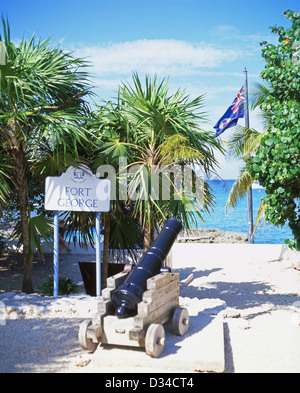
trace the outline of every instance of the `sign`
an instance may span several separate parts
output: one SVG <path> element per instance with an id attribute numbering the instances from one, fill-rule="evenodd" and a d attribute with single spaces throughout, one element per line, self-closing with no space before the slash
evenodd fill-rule
<path id="1" fill-rule="evenodd" d="M 95 175 L 91 171 L 87 166 L 83 165 L 77 168 L 73 167 L 69 167 L 65 173 L 58 177 L 47 177 L 45 185 L 45 210 L 64 211 L 93 212 L 108 212 L 110 209 L 110 198 L 111 182 L 107 179 L 100 179 Z"/>

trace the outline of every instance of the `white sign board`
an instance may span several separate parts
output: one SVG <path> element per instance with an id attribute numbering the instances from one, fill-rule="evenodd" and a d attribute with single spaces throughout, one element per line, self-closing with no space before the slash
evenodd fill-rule
<path id="1" fill-rule="evenodd" d="M 88 167 L 82 165 L 80 168 L 69 167 L 65 173 L 58 177 L 47 177 L 45 185 L 45 210 L 64 211 L 97 212 L 108 212 L 110 209 L 110 196 L 111 184 L 110 180 L 104 179 L 100 179 L 94 175 Z"/>

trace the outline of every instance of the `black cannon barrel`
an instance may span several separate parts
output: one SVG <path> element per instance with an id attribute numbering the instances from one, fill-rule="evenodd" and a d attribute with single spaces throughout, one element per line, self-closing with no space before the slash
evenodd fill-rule
<path id="1" fill-rule="evenodd" d="M 146 290 L 147 280 L 159 273 L 163 263 L 182 228 L 181 222 L 175 219 L 168 219 L 165 223 L 163 228 L 158 236 L 141 258 L 137 265 L 132 270 L 122 285 L 112 293 L 112 302 L 115 308 L 115 315 L 119 318 L 125 318 L 137 314 L 137 305 L 142 299 L 143 292 Z"/>

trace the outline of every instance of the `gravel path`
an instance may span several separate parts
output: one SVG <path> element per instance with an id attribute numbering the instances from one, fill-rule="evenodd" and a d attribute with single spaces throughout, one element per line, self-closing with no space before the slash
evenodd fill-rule
<path id="1" fill-rule="evenodd" d="M 181 304 L 187 307 L 191 313 L 200 311 L 206 315 L 223 315 L 224 321 L 225 355 L 226 373 L 255 372 L 300 372 L 300 264 L 286 260 L 268 262 L 259 264 L 255 262 L 244 264 L 223 263 L 220 259 L 220 263 L 203 263 L 200 268 L 186 268 L 177 270 L 182 280 L 193 272 L 194 280 L 181 291 Z M 77 337 L 79 325 L 83 319 L 91 318 L 96 309 L 97 300 L 83 293 L 60 298 L 44 297 L 37 294 L 28 295 L 14 292 L 0 293 L 0 372 L 53 372 L 57 373 L 72 372 L 118 372 L 135 371 L 128 367 L 123 370 L 106 369 L 94 366 L 93 355 L 84 353 L 79 346 Z M 81 278 L 77 262 L 83 257 L 71 255 L 62 257 L 60 263 L 60 272 L 67 277 L 72 277 L 75 282 L 82 285 Z"/>

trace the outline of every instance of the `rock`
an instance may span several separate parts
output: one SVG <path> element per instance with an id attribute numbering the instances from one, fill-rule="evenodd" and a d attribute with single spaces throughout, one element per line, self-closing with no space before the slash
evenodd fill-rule
<path id="1" fill-rule="evenodd" d="M 239 310 L 229 307 L 222 313 L 224 319 L 225 318 L 240 318 L 241 316 L 241 312 Z"/>
<path id="2" fill-rule="evenodd" d="M 18 317 L 27 318 L 39 318 L 44 316 L 51 317 L 60 317 L 63 315 L 67 317 L 76 316 L 86 318 L 90 317 L 96 312 L 97 308 L 98 299 L 85 294 L 72 295 L 68 296 L 61 296 L 57 298 L 49 296 L 42 296 L 39 294 L 31 294 L 8 292 L 0 295 L 0 301 L 4 308 L 4 317 L 9 317 L 9 319 L 14 319 Z"/>
<path id="3" fill-rule="evenodd" d="M 192 242 L 199 243 L 248 243 L 248 235 L 245 233 L 225 231 L 222 231 L 218 229 L 212 228 L 206 228 L 204 229 L 200 229 L 186 230 L 178 237 L 177 242 L 182 243 L 188 243 Z"/>

